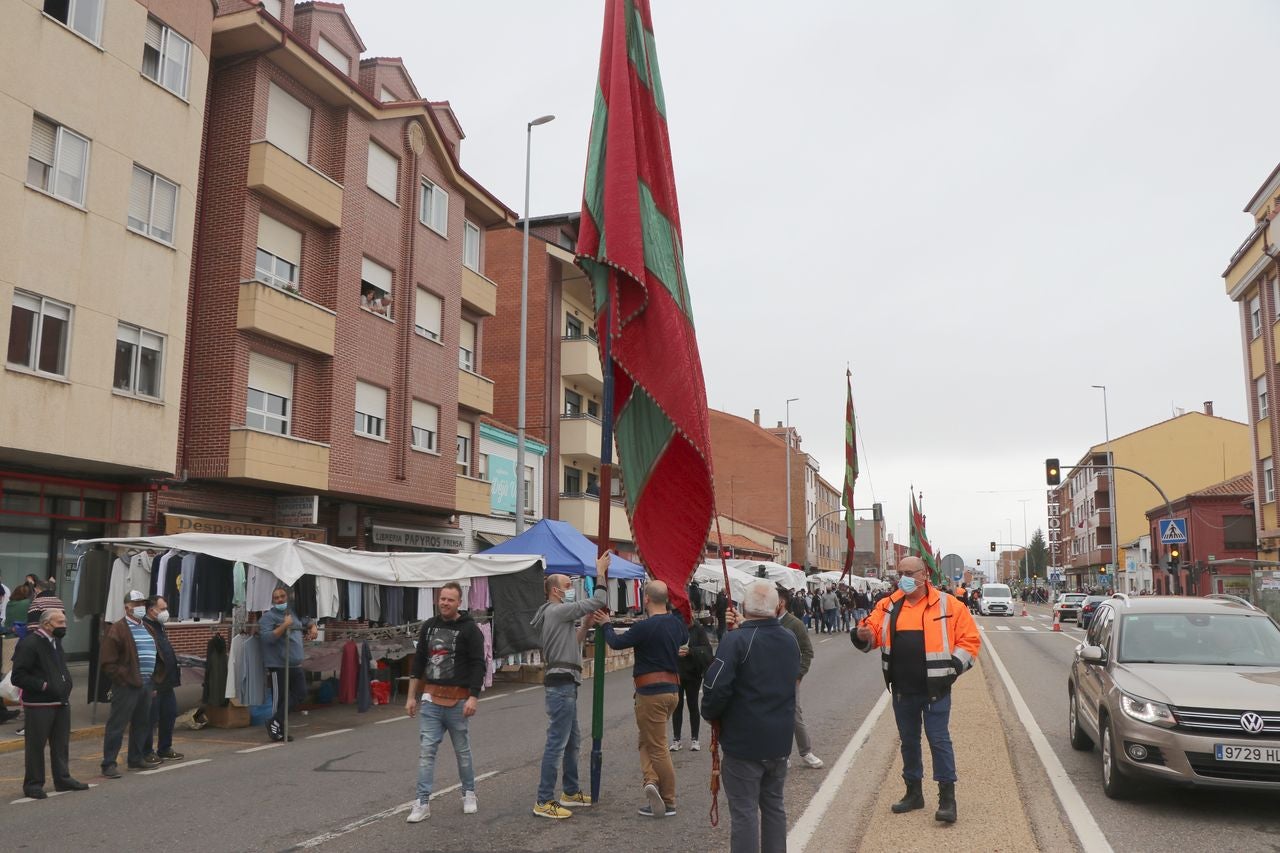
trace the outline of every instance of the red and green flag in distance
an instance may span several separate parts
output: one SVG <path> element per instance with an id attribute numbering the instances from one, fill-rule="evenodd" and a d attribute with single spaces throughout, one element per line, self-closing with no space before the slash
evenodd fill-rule
<path id="1" fill-rule="evenodd" d="M 847 392 L 845 438 L 845 456 L 846 466 L 844 487 L 842 501 L 845 510 L 846 532 L 846 552 L 843 570 L 844 576 L 851 573 L 854 559 L 855 547 L 854 488 L 859 473 L 856 446 L 856 427 L 854 406 L 851 389 L 851 371 L 847 371 Z"/>
<path id="2" fill-rule="evenodd" d="M 703 555 L 715 509 L 706 396 L 685 272 L 680 223 L 663 94 L 648 0 L 608 0 L 587 162 L 577 259 L 593 286 L 599 330 L 610 337 L 610 370 L 614 383 L 614 425 L 627 511 L 638 552 L 652 575 L 668 584 L 672 605 L 688 616 L 686 584 Z"/>

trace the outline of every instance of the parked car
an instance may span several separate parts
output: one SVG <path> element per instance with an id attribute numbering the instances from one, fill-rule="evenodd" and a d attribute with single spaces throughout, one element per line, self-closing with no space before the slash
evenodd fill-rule
<path id="1" fill-rule="evenodd" d="M 1081 606 L 1088 595 L 1084 593 L 1061 593 L 1053 608 L 1060 622 L 1071 621 L 1078 621 Z"/>
<path id="2" fill-rule="evenodd" d="M 1109 798 L 1125 798 L 1140 781 L 1159 780 L 1194 786 L 1255 789 L 1280 792 L 1280 646 L 1280 628 L 1267 613 L 1234 596 L 1132 598 L 1119 594 L 1099 604 L 1083 644 L 1078 645 L 1068 678 L 1068 723 L 1071 746 L 1082 751 L 1100 745 L 1102 787 Z"/>
<path id="3" fill-rule="evenodd" d="M 981 588 L 981 594 L 979 598 L 979 611 L 981 615 L 988 616 L 998 615 L 1009 616 L 1015 616 L 1015 602 L 1009 586 L 1002 584 L 984 584 Z"/>
<path id="4" fill-rule="evenodd" d="M 1107 596 L 1099 595 L 1089 595 L 1081 604 L 1078 616 L 1078 624 L 1083 630 L 1088 628 L 1099 604 L 1107 599 Z"/>

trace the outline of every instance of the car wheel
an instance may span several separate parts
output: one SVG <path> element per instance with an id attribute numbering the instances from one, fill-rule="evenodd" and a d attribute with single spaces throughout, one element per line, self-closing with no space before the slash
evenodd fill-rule
<path id="1" fill-rule="evenodd" d="M 1119 764 L 1118 753 L 1120 746 L 1116 742 L 1113 722 L 1109 719 L 1104 722 L 1101 733 L 1102 771 L 1104 793 L 1111 799 L 1126 799 L 1131 795 L 1133 788 L 1132 782 L 1124 773 Z"/>
<path id="2" fill-rule="evenodd" d="M 1069 688 L 1069 698 L 1068 721 L 1071 748 L 1081 751 L 1090 750 L 1093 746 L 1093 742 L 1083 731 L 1079 723 L 1078 700 L 1074 690 Z"/>

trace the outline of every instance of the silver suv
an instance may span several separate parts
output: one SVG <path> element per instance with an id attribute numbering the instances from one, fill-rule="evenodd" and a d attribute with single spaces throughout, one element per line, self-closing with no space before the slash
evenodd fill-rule
<path id="1" fill-rule="evenodd" d="M 1068 723 L 1071 746 L 1081 751 L 1100 745 L 1103 789 L 1110 798 L 1123 798 L 1132 793 L 1138 781 L 1155 779 L 1200 786 L 1280 790 L 1280 627 L 1263 611 L 1231 596 L 1200 598 L 1160 597 L 1129 598 L 1120 594 L 1100 603 L 1083 643 L 1077 647 L 1068 682 Z"/>

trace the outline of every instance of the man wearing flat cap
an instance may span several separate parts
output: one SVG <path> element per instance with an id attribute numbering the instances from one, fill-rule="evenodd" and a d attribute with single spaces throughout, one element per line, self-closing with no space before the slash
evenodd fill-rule
<path id="1" fill-rule="evenodd" d="M 109 626 L 103 638 L 100 659 L 103 672 L 111 678 L 111 708 L 105 729 L 102 776 L 115 780 L 122 777 L 116 762 L 126 726 L 130 729 L 127 756 L 129 769 L 148 769 L 162 762 L 158 757 L 146 754 L 145 743 L 150 730 L 149 718 L 155 682 L 165 680 L 165 661 L 158 653 L 158 647 L 151 629 L 144 620 L 147 598 L 142 592 L 134 590 L 127 594 L 124 601 L 124 617 Z"/>

